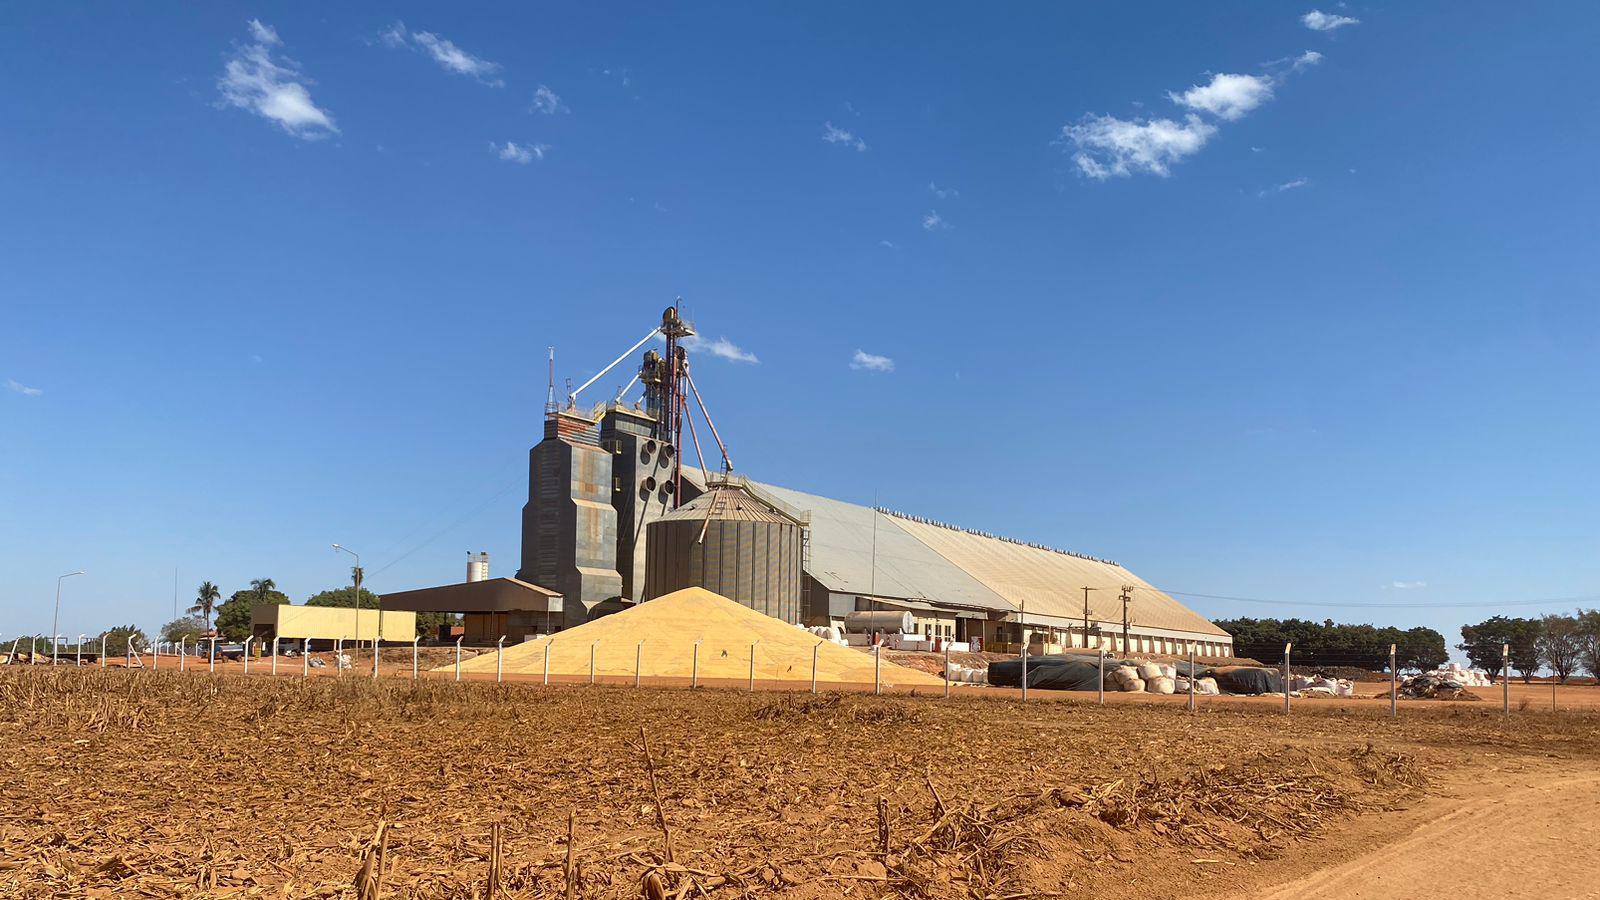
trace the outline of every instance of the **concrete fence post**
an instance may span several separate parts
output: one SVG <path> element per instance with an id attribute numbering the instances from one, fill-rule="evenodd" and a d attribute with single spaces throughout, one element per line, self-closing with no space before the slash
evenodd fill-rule
<path id="1" fill-rule="evenodd" d="M 549 686 L 549 670 L 550 652 L 553 641 L 553 637 L 547 637 L 543 654 L 543 686 Z"/>
<path id="2" fill-rule="evenodd" d="M 817 694 L 818 658 L 823 641 L 818 641 L 813 648 L 811 672 L 811 694 Z"/>
<path id="3" fill-rule="evenodd" d="M 458 637 L 455 646 L 455 681 L 459 682 L 461 678 L 462 644 L 464 637 Z"/>
<path id="4" fill-rule="evenodd" d="M 1509 644 L 1505 643 L 1502 647 L 1502 656 L 1503 660 L 1502 671 L 1503 699 L 1503 715 L 1509 718 L 1509 688 L 1511 673 L 1509 658 Z"/>
<path id="5" fill-rule="evenodd" d="M 636 648 L 636 652 L 635 681 L 634 686 L 636 690 L 641 686 L 642 655 L 642 648 L 644 644 L 644 640 L 640 640 Z"/>
<path id="6" fill-rule="evenodd" d="M 309 639 L 302 639 L 300 651 L 302 659 L 302 680 L 308 678 L 309 674 L 309 656 L 310 648 Z"/>
<path id="7" fill-rule="evenodd" d="M 1191 713 L 1196 711 L 1196 683 L 1197 679 L 1196 662 L 1196 642 L 1189 641 L 1189 661 L 1190 667 L 1188 673 L 1188 709 Z"/>
<path id="8" fill-rule="evenodd" d="M 1397 649 L 1395 644 L 1391 644 L 1389 657 L 1389 664 L 1391 672 L 1391 691 L 1390 718 L 1397 718 L 1398 681 L 1397 664 Z"/>
<path id="9" fill-rule="evenodd" d="M 208 670 L 209 674 L 215 674 L 216 654 L 216 649 L 217 637 L 208 638 L 209 643 L 208 648 Z"/>
<path id="10" fill-rule="evenodd" d="M 159 655 L 160 641 L 156 641 L 151 647 L 152 655 L 152 671 L 158 670 L 159 666 Z"/>
<path id="11" fill-rule="evenodd" d="M 755 657 L 757 642 L 752 642 L 750 646 L 749 669 L 749 677 L 748 690 L 753 693 L 755 686 Z"/>
<path id="12" fill-rule="evenodd" d="M 102 635 L 102 643 L 100 657 L 100 666 L 104 669 L 107 665 L 107 645 L 108 635 Z M 32 654 L 30 654 L 30 658 L 32 658 Z"/>
<path id="13" fill-rule="evenodd" d="M 186 647 L 187 636 L 185 635 L 180 639 L 179 646 L 179 669 L 180 673 L 185 671 L 187 654 Z"/>
<path id="14" fill-rule="evenodd" d="M 270 674 L 276 676 L 278 668 L 279 644 L 281 639 L 275 635 L 271 645 L 271 663 Z"/>
<path id="15" fill-rule="evenodd" d="M 596 654 L 599 641 L 597 640 L 591 643 L 589 682 L 592 685 L 596 684 Z"/>
<path id="16" fill-rule="evenodd" d="M 1104 682 L 1105 674 L 1105 651 L 1102 645 L 1098 650 L 1098 660 L 1099 676 L 1097 686 L 1097 697 L 1099 705 L 1103 706 L 1105 702 Z"/>
<path id="17" fill-rule="evenodd" d="M 1291 652 L 1292 644 L 1286 642 L 1284 653 L 1284 681 L 1283 685 L 1284 699 L 1284 711 L 1286 715 L 1290 714 L 1292 686 Z"/>
<path id="18" fill-rule="evenodd" d="M 247 675 L 249 674 L 250 657 L 249 652 L 250 645 L 253 639 L 253 635 L 247 637 L 242 643 L 243 651 L 242 657 L 243 659 L 243 673 Z"/>
<path id="19" fill-rule="evenodd" d="M 381 632 L 380 635 L 373 640 L 373 666 L 371 675 L 373 679 L 379 678 L 379 666 L 381 651 Z"/>
<path id="20" fill-rule="evenodd" d="M 336 638 L 334 642 L 335 660 L 337 675 L 341 677 L 344 673 L 344 667 L 343 638 Z"/>
<path id="21" fill-rule="evenodd" d="M 881 643 L 879 644 L 874 644 L 874 694 L 881 694 Z"/>
<path id="22" fill-rule="evenodd" d="M 412 655 L 413 659 L 412 676 L 412 680 L 415 681 L 419 679 L 419 645 L 420 637 L 414 637 L 412 643 Z"/>
<path id="23" fill-rule="evenodd" d="M 703 641 L 697 640 L 693 643 L 692 654 L 691 677 L 691 689 L 698 687 L 698 653 L 700 645 Z"/>
<path id="24" fill-rule="evenodd" d="M 503 649 L 506 636 L 502 635 L 497 642 L 496 667 L 496 682 L 499 683 L 503 681 Z"/>
<path id="25" fill-rule="evenodd" d="M 945 680 L 944 691 L 944 697 L 949 698 L 951 691 L 950 648 L 948 640 L 944 645 L 944 676 Z"/>

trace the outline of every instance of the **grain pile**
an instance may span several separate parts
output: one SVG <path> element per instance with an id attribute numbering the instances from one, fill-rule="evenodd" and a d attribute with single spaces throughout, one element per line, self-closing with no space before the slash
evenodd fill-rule
<path id="1" fill-rule="evenodd" d="M 507 675 L 542 675 L 549 647 L 549 673 L 556 677 L 589 676 L 592 651 L 596 677 L 635 676 L 636 667 L 643 678 L 689 679 L 694 671 L 695 643 L 699 641 L 698 676 L 705 681 L 749 679 L 753 643 L 756 680 L 764 682 L 809 683 L 815 651 L 820 684 L 873 684 L 875 662 L 870 654 L 838 645 L 701 588 L 687 588 L 542 639 L 505 648 L 503 668 Z M 892 663 L 882 660 L 883 685 L 943 687 L 941 678 Z M 463 663 L 463 672 L 495 673 L 497 654 L 490 653 Z"/>

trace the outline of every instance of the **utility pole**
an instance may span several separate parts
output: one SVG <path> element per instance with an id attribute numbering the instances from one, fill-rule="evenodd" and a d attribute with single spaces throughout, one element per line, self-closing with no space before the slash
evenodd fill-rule
<path id="1" fill-rule="evenodd" d="M 1083 644 L 1084 648 L 1088 648 L 1090 631 L 1089 621 L 1090 617 L 1089 594 L 1094 588 L 1085 585 L 1083 588 L 1084 595 L 1083 618 Z"/>
<path id="2" fill-rule="evenodd" d="M 1129 641 L 1129 604 L 1131 600 L 1132 587 L 1124 585 L 1121 589 L 1122 619 L 1123 650 L 1125 654 L 1130 652 Z"/>

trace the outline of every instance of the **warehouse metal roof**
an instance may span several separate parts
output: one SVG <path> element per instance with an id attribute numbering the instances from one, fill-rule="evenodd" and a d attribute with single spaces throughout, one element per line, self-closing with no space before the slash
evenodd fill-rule
<path id="1" fill-rule="evenodd" d="M 1092 623 L 1121 623 L 1120 588 L 1131 585 L 1130 622 L 1135 626 L 1226 637 L 1224 630 L 1116 563 L 924 521 L 859 505 L 764 483 L 749 482 L 752 492 L 787 512 L 810 513 L 810 574 L 832 592 L 869 596 L 894 597 L 1076 621 L 1083 618 L 1083 587 L 1090 586 L 1089 617 Z M 699 486 L 705 483 L 702 473 L 685 465 L 682 475 Z"/>

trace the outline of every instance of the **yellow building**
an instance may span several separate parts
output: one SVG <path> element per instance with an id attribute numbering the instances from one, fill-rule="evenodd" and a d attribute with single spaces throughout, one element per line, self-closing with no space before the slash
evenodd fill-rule
<path id="1" fill-rule="evenodd" d="M 382 641 L 410 643 L 416 636 L 416 613 L 411 611 L 355 610 L 349 608 L 262 604 L 253 607 L 251 613 L 252 633 L 258 641 L 269 642 L 275 637 L 285 641 L 323 640 L 370 641 L 381 632 Z"/>

